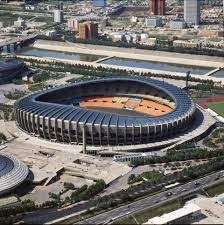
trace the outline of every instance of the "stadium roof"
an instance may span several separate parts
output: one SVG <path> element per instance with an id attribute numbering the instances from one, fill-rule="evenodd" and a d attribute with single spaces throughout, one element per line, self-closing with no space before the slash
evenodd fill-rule
<path id="1" fill-rule="evenodd" d="M 62 86 L 56 88 L 34 93 L 17 101 L 15 106 L 20 109 L 32 113 L 36 115 L 58 119 L 74 121 L 78 122 L 82 124 L 87 124 L 89 123 L 102 126 L 106 125 L 117 126 L 148 126 L 158 124 L 158 125 L 170 123 L 175 122 L 179 119 L 183 119 L 192 114 L 195 110 L 195 105 L 192 99 L 188 96 L 186 92 L 179 88 L 173 85 L 161 81 L 148 78 L 136 77 L 117 77 L 115 78 L 110 78 L 100 79 L 89 81 L 85 81 L 73 84 Z M 80 106 L 66 105 L 49 102 L 45 102 L 38 100 L 41 96 L 42 99 L 50 93 L 56 92 L 58 90 L 62 91 L 68 88 L 75 87 L 73 88 L 79 87 L 85 84 L 93 85 L 100 82 L 103 82 L 110 85 L 114 81 L 127 81 L 125 82 L 133 81 L 137 83 L 149 85 L 149 88 L 152 87 L 161 91 L 165 93 L 171 97 L 174 101 L 176 106 L 172 112 L 157 117 L 153 117 L 149 115 L 137 116 L 121 115 L 115 114 L 117 113 L 104 112 L 92 109 L 84 108 L 78 107 Z"/>
<path id="2" fill-rule="evenodd" d="M 1 153 L 0 156 L 0 195 L 3 194 L 4 194 L 12 190 L 22 183 L 26 178 L 28 174 L 28 167 L 24 164 L 11 155 Z"/>
<path id="3" fill-rule="evenodd" d="M 15 68 L 17 68 L 18 65 L 23 64 L 23 61 L 20 59 L 13 59 L 15 58 L 11 59 L 0 60 L 0 72 L 4 72 L 3 71 Z"/>

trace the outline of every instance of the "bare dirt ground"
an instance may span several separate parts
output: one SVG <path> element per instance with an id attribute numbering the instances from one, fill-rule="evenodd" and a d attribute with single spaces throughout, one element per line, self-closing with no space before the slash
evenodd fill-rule
<path id="1" fill-rule="evenodd" d="M 192 224 L 224 224 L 224 205 L 223 205 L 216 203 L 216 198 L 212 198 L 200 197 L 192 200 L 191 201 L 200 207 L 202 211 L 202 214 L 206 216 L 205 217 L 199 221 Z"/>

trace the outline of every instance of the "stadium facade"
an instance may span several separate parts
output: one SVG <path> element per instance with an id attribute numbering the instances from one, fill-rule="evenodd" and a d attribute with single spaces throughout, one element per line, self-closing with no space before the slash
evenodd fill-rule
<path id="1" fill-rule="evenodd" d="M 13 190 L 17 187 L 27 178 L 29 171 L 27 166 L 21 162 L 11 155 L 1 153 L 0 156 L 0 195 L 3 195 Z"/>
<path id="2" fill-rule="evenodd" d="M 129 146 L 147 144 L 172 139 L 175 135 L 187 132 L 194 119 L 196 107 L 194 103 L 185 91 L 175 86 L 158 80 L 135 77 L 125 78 L 111 78 L 86 81 L 37 92 L 18 100 L 15 104 L 15 109 L 17 124 L 24 131 L 28 133 L 48 140 L 65 143 L 70 143 L 84 146 L 84 150 L 88 146 Z"/>
<path id="3" fill-rule="evenodd" d="M 1 60 L 0 63 L 0 84 L 3 84 L 11 82 L 14 79 L 20 78 L 22 75 L 24 71 L 25 65 L 23 61 L 22 60 L 13 58 L 14 59 L 9 59 Z"/>

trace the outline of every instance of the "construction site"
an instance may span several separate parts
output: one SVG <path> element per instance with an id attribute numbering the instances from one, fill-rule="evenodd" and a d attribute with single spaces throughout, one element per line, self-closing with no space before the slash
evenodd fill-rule
<path id="1" fill-rule="evenodd" d="M 78 188 L 85 184 L 90 185 L 100 179 L 104 180 L 107 185 L 114 180 L 130 171 L 132 169 L 128 165 L 114 161 L 88 155 L 81 154 L 82 148 L 81 146 L 68 145 L 50 142 L 32 137 L 25 133 L 19 130 L 14 122 L 4 122 L 2 120 L 0 125 L 4 133 L 7 137 L 8 142 L 1 146 L 0 152 L 14 155 L 17 158 L 26 164 L 30 168 L 29 181 L 30 185 L 23 185 L 17 190 L 17 194 L 23 196 L 22 199 L 31 199 L 38 203 L 42 203 L 49 199 L 49 192 L 59 193 L 64 191 L 64 182 L 75 184 L 75 188 Z M 69 193 L 66 192 L 61 196 L 65 198 Z"/>

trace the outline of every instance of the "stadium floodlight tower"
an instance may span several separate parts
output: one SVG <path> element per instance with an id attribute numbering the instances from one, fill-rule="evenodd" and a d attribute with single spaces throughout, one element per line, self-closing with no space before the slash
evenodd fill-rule
<path id="1" fill-rule="evenodd" d="M 188 92 L 189 87 L 189 83 L 191 71 L 187 71 L 186 76 L 186 91 Z"/>

